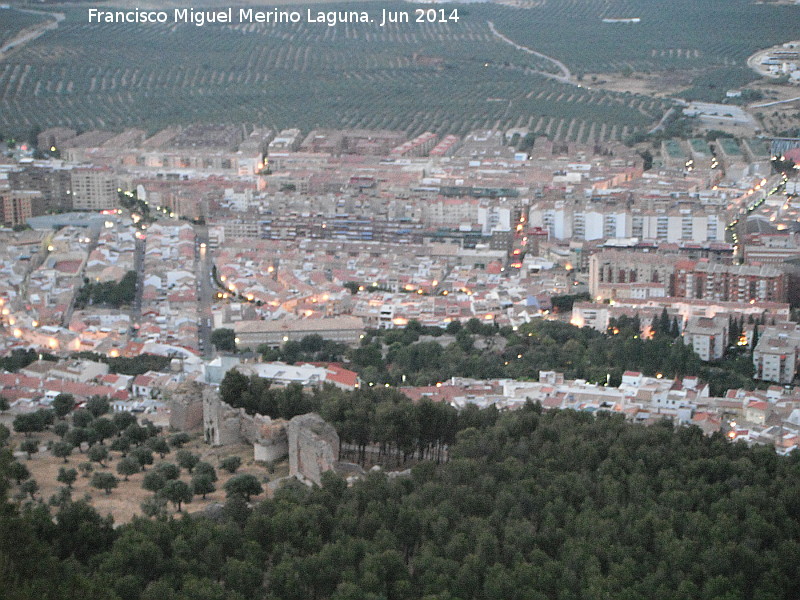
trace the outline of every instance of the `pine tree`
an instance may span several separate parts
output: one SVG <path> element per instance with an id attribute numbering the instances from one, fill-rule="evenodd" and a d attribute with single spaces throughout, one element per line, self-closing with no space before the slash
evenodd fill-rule
<path id="1" fill-rule="evenodd" d="M 731 344 L 735 344 L 738 339 L 740 334 L 737 321 L 732 315 L 729 316 L 728 333 L 729 339 Z"/>
<path id="2" fill-rule="evenodd" d="M 670 322 L 668 312 L 665 306 L 662 311 L 659 323 L 659 327 L 658 332 L 664 334 L 670 334 Z"/>
<path id="3" fill-rule="evenodd" d="M 750 351 L 752 357 L 753 352 L 758 342 L 759 336 L 758 329 L 758 325 L 756 324 L 753 329 Z"/>
<path id="4" fill-rule="evenodd" d="M 679 325 L 676 317 L 673 317 L 671 326 L 670 331 L 670 336 L 674 339 L 680 337 L 681 334 Z"/>
<path id="5" fill-rule="evenodd" d="M 659 331 L 659 320 L 657 316 L 654 316 L 651 322 L 650 327 L 651 336 L 654 337 Z"/>

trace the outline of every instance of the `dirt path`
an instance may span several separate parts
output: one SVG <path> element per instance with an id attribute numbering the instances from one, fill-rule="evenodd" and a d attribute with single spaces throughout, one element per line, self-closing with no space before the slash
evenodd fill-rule
<path id="1" fill-rule="evenodd" d="M 42 11 L 26 9 L 14 9 L 23 12 L 38 15 L 45 15 L 53 18 L 53 20 L 49 20 L 35 25 L 20 32 L 16 36 L 0 47 L 0 60 L 5 59 L 7 54 L 12 51 L 41 36 L 48 31 L 56 29 L 61 21 L 65 19 L 64 13 L 53 13 Z"/>
<path id="2" fill-rule="evenodd" d="M 782 100 L 778 100 L 760 104 L 756 104 L 749 107 L 750 108 L 762 108 L 777 105 L 794 102 L 800 100 L 800 96 Z"/>
<path id="3" fill-rule="evenodd" d="M 516 43 L 501 33 L 497 31 L 492 21 L 486 21 L 490 30 L 495 37 L 519 50 L 551 62 L 559 70 L 560 74 L 556 74 L 542 71 L 535 71 L 539 74 L 559 81 L 563 83 L 574 85 L 579 85 L 572 80 L 572 75 L 570 71 L 564 63 L 556 59 Z"/>

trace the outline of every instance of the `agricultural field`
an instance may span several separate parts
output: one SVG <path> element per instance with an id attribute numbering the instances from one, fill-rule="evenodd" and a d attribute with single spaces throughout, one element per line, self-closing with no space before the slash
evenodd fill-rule
<path id="1" fill-rule="evenodd" d="M 12 38 L 19 32 L 45 20 L 47 16 L 41 15 L 37 15 L 12 9 L 0 9 L 0 47 Z"/>
<path id="2" fill-rule="evenodd" d="M 24 135 L 34 128 L 62 125 L 78 129 L 144 127 L 152 131 L 169 124 L 200 121 L 254 123 L 275 128 L 350 127 L 401 129 L 412 135 L 427 131 L 462 134 L 474 129 L 524 127 L 559 140 L 596 141 L 619 140 L 652 127 L 670 105 L 670 100 L 636 93 L 591 88 L 591 73 L 693 70 L 694 86 L 713 85 L 714 89 L 698 89 L 701 96 L 724 87 L 729 73 L 744 79 L 744 61 L 755 49 L 789 39 L 800 7 L 755 5 L 746 0 L 677 0 L 667 3 L 638 0 L 542 0 L 526 10 L 486 4 L 459 5 L 460 22 L 379 26 L 360 24 L 288 24 L 180 25 L 88 24 L 85 7 L 64 9 L 68 17 L 60 26 L 0 61 L 0 132 Z M 572 85 L 552 79 L 558 70 L 554 62 L 514 47 L 508 40 L 564 62 L 574 75 Z M 410 10 L 414 5 L 380 3 L 336 4 L 335 10 L 369 10 L 377 18 L 382 8 Z M 640 16 L 641 24 L 606 24 L 601 18 Z M 494 34 L 488 25 L 490 20 L 505 39 Z"/>
<path id="3" fill-rule="evenodd" d="M 500 31 L 518 43 L 563 61 L 576 73 L 598 73 L 630 70 L 643 72 L 673 69 L 700 69 L 723 66 L 746 66 L 746 59 L 757 50 L 796 38 L 800 14 L 800 6 L 759 4 L 749 0 L 672 0 L 665 2 L 646 0 L 545 0 L 528 9 L 494 11 L 484 5 L 469 9 L 478 12 L 492 11 L 494 21 Z M 603 23 L 604 18 L 640 18 L 640 23 Z"/>
<path id="4" fill-rule="evenodd" d="M 154 130 L 167 124 L 197 121 L 260 123 L 279 128 L 294 126 L 306 129 L 317 126 L 401 129 L 413 135 L 426 130 L 462 134 L 477 128 L 525 126 L 557 139 L 582 141 L 620 139 L 657 121 L 667 107 L 665 101 L 627 94 L 611 93 L 561 83 L 545 76 L 557 70 L 550 61 L 520 51 L 492 34 L 486 21 L 469 11 L 458 24 L 404 24 L 381 28 L 376 25 L 242 24 L 227 26 L 88 24 L 83 10 L 70 10 L 66 20 L 56 29 L 0 63 L 0 129 L 22 134 L 34 127 L 64 125 L 80 129 L 99 128 L 114 129 L 143 124 Z"/>
<path id="5" fill-rule="evenodd" d="M 754 81 L 761 79 L 754 71 L 746 67 L 722 67 L 705 71 L 693 78 L 690 86 L 678 94 L 682 98 L 691 101 L 718 102 L 724 102 L 727 90 L 743 88 Z"/>
<path id="6" fill-rule="evenodd" d="M 58 495 L 65 485 L 57 480 L 59 469 L 76 469 L 80 474 L 71 486 L 71 494 L 74 499 L 86 499 L 102 516 L 111 515 L 116 524 L 129 523 L 134 517 L 142 515 L 141 504 L 154 495 L 142 487 L 145 474 L 157 470 L 162 463 L 176 463 L 176 452 L 172 451 L 162 458 L 156 452 L 153 463 L 143 471 L 130 476 L 126 482 L 116 469 L 123 457 L 120 452 L 110 451 L 105 468 L 93 462 L 93 471 L 110 473 L 118 477 L 118 486 L 108 494 L 92 486 L 89 474 L 80 470 L 80 465 L 91 461 L 86 450 L 75 449 L 65 462 L 62 458 L 55 457 L 49 447 L 61 439 L 50 431 L 32 438 L 26 438 L 19 434 L 12 434 L 11 442 L 17 449 L 26 439 L 36 439 L 40 448 L 28 458 L 23 452 L 17 451 L 17 458 L 23 463 L 38 486 L 36 498 L 46 501 Z M 207 494 L 206 499 L 198 495 L 182 508 L 185 513 L 199 513 L 214 504 L 225 501 L 224 483 L 233 475 L 218 466 L 223 459 L 233 456 L 240 457 L 242 466 L 236 473 L 253 475 L 261 482 L 288 476 L 288 461 L 284 460 L 273 466 L 274 473 L 269 474 L 263 463 L 254 463 L 252 447 L 243 444 L 221 448 L 211 448 L 200 439 L 193 439 L 183 448 L 215 467 L 218 479 L 215 485 L 216 490 Z M 180 478 L 188 484 L 192 476 L 183 469 Z M 264 497 L 271 497 L 272 491 L 266 484 Z M 12 429 L 11 419 L 4 419 L 6 428 Z"/>

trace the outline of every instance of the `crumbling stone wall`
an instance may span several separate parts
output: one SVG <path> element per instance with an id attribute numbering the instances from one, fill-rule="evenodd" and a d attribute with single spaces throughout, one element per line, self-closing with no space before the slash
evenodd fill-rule
<path id="1" fill-rule="evenodd" d="M 181 431 L 190 431 L 200 428 L 203 424 L 203 405 L 204 397 L 215 394 L 213 390 L 209 387 L 194 381 L 180 383 L 171 394 L 169 403 L 170 413 L 169 424 L 171 428 Z"/>
<path id="2" fill-rule="evenodd" d="M 288 445 L 287 422 L 284 420 L 277 420 L 272 422 L 262 423 L 257 434 L 256 440 L 254 442 L 254 457 L 256 461 L 268 462 L 278 460 L 285 457 L 288 453 Z"/>
<path id="3" fill-rule="evenodd" d="M 216 393 L 213 397 L 203 397 L 203 426 L 205 442 L 213 446 L 242 444 L 246 441 L 243 436 L 241 423 L 242 417 L 248 417 L 243 409 L 236 409 L 222 402 Z"/>
<path id="4" fill-rule="evenodd" d="M 290 476 L 294 476 L 301 480 L 321 485 L 321 476 L 325 471 L 334 470 L 338 460 L 339 438 L 334 428 L 315 413 L 311 413 L 295 417 L 288 422 L 288 437 L 290 472 Z"/>
<path id="5" fill-rule="evenodd" d="M 206 443 L 215 446 L 220 446 L 247 443 L 254 445 L 254 458 L 258 461 L 273 461 L 285 457 L 288 453 L 287 421 L 283 420 L 272 420 L 269 416 L 247 414 L 243 409 L 236 409 L 221 401 L 217 393 L 213 393 L 203 399 L 203 428 Z"/>

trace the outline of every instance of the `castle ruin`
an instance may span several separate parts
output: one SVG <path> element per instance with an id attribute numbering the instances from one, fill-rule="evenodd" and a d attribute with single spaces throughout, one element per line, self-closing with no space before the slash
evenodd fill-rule
<path id="1" fill-rule="evenodd" d="M 290 475 L 294 476 L 303 481 L 321 485 L 322 472 L 336 469 L 339 452 L 339 438 L 335 428 L 323 420 L 318 414 L 311 413 L 297 416 L 290 420 L 288 426 L 288 432 Z"/>
<path id="2" fill-rule="evenodd" d="M 338 468 L 339 438 L 335 429 L 315 413 L 297 416 L 289 421 L 272 419 L 268 416 L 247 414 L 244 409 L 232 407 L 222 401 L 217 390 L 210 386 L 194 382 L 184 382 L 173 392 L 170 404 L 171 408 L 170 426 L 181 431 L 189 431 L 202 428 L 205 442 L 213 446 L 252 444 L 254 451 L 254 460 L 264 462 L 280 460 L 288 455 L 291 475 L 306 483 L 321 485 L 321 473 Z"/>

